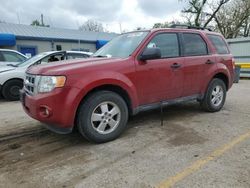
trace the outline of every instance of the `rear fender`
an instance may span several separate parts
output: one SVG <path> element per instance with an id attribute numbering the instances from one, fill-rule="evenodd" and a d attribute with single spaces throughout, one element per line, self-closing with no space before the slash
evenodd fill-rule
<path id="1" fill-rule="evenodd" d="M 221 74 L 225 75 L 228 79 L 228 84 L 227 82 L 228 88 L 228 89 L 230 88 L 232 84 L 231 85 L 232 81 L 230 75 L 230 73 L 226 67 L 227 66 L 224 65 L 217 67 L 217 70 L 209 73 L 208 76 L 208 80 L 207 78 L 201 90 L 202 93 L 204 94 L 206 91 L 211 80 L 215 77 L 217 76 L 215 75 Z"/>

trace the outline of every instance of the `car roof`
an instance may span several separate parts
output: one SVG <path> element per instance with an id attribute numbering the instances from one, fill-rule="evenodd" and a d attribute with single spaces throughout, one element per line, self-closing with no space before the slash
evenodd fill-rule
<path id="1" fill-rule="evenodd" d="M 198 33 L 210 34 L 221 35 L 217 32 L 212 31 L 205 29 L 195 29 L 189 28 L 191 29 L 185 28 L 152 28 L 154 29 L 144 30 L 138 30 L 124 33 L 122 34 L 137 32 L 149 32 L 153 33 L 155 32 L 159 32 L 163 31 L 161 32 L 168 31 L 177 32 Z"/>
<path id="2" fill-rule="evenodd" d="M 7 49 L 0 48 L 0 51 L 6 51 L 15 52 L 19 53 L 19 52 L 15 50 Z"/>
<path id="3" fill-rule="evenodd" d="M 205 29 L 204 30 L 202 29 L 188 29 L 184 28 L 186 29 L 182 28 L 155 28 L 150 30 L 151 32 L 164 31 L 170 31 L 183 32 L 198 33 L 213 34 L 219 34 L 219 33 Z"/>
<path id="4" fill-rule="evenodd" d="M 13 52 L 18 54 L 22 56 L 27 58 L 28 57 L 23 54 L 15 50 L 7 49 L 0 48 L 0 51 L 5 52 Z"/>
<path id="5" fill-rule="evenodd" d="M 83 54 L 92 55 L 94 53 L 90 52 L 78 51 L 66 51 L 66 53 L 76 53 Z"/>
<path id="6" fill-rule="evenodd" d="M 61 50 L 63 51 L 49 51 L 38 53 L 40 54 L 44 54 L 49 55 L 55 53 L 71 53 L 84 54 L 91 55 L 94 53 L 90 52 L 76 51 L 65 51 Z"/>

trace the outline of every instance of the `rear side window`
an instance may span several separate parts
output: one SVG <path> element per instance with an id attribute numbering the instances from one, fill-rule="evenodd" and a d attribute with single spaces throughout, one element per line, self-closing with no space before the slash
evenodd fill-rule
<path id="1" fill-rule="evenodd" d="M 206 43 L 199 34 L 189 33 L 184 33 L 183 35 L 184 51 L 184 55 L 187 56 L 192 56 L 207 55 L 208 53 L 207 45 Z"/>
<path id="2" fill-rule="evenodd" d="M 221 36 L 215 35 L 208 35 L 209 40 L 211 41 L 214 47 L 215 47 L 218 54 L 229 54 L 229 51 L 225 42 L 222 38 Z"/>
<path id="3" fill-rule="evenodd" d="M 163 34 L 159 34 L 157 35 L 148 43 L 147 48 L 152 48 L 156 47 L 160 48 L 161 52 L 162 58 L 177 57 L 179 56 L 179 50 L 178 39 L 177 34 L 173 33 L 165 33 Z"/>

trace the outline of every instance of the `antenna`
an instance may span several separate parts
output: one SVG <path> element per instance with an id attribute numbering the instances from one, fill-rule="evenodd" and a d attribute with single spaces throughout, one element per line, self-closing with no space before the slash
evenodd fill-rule
<path id="1" fill-rule="evenodd" d="M 20 24 L 20 19 L 18 11 L 17 14 L 16 12 L 17 16 L 18 24 Z"/>

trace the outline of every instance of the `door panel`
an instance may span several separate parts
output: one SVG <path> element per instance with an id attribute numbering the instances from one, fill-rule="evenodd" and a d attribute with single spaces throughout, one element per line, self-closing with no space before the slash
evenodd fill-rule
<path id="1" fill-rule="evenodd" d="M 145 48 L 151 48 L 158 47 L 161 51 L 161 59 L 148 60 L 144 61 L 136 60 L 136 76 L 137 80 L 136 84 L 138 95 L 140 105 L 153 103 L 176 98 L 180 97 L 182 93 L 183 76 L 182 71 L 182 67 L 185 59 L 179 57 L 180 53 L 178 35 L 175 33 L 165 33 L 159 33 L 154 35 L 148 44 L 146 44 Z"/>
<path id="2" fill-rule="evenodd" d="M 168 58 L 170 59 L 149 60 L 145 63 L 146 62 L 138 62 L 136 69 L 137 82 L 136 86 L 138 90 L 139 101 L 140 105 L 152 103 L 180 97 L 182 92 L 183 84 L 183 80 L 182 67 L 176 69 L 170 68 L 174 63 L 178 63 L 182 66 L 184 60 L 181 58 Z"/>
<path id="3" fill-rule="evenodd" d="M 208 64 L 205 62 L 210 61 L 214 63 L 215 63 L 215 56 L 210 55 L 206 56 L 199 56 L 189 57 L 185 57 L 185 60 L 183 68 L 183 72 L 185 83 L 184 81 L 183 90 L 182 96 L 188 96 L 196 94 L 200 94 L 201 92 L 202 87 L 207 80 L 208 76 L 207 73 L 208 71 L 206 70 L 213 66 L 217 66 L 214 64 Z"/>
<path id="4" fill-rule="evenodd" d="M 185 83 L 184 81 L 183 87 L 183 91 L 182 95 L 183 97 L 193 95 L 202 93 L 201 92 L 202 86 L 204 85 L 207 78 L 208 78 L 207 73 L 207 69 L 208 69 L 212 66 L 216 66 L 215 63 L 215 56 L 209 54 L 208 46 L 207 45 L 205 41 L 201 35 L 196 33 L 184 33 L 182 36 L 182 41 L 184 60 L 183 72 Z"/>

